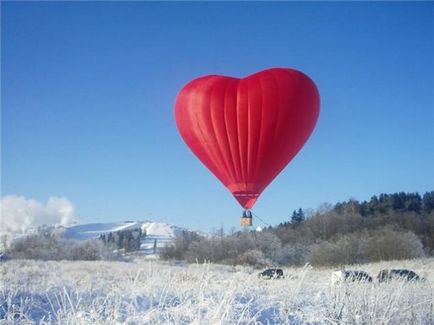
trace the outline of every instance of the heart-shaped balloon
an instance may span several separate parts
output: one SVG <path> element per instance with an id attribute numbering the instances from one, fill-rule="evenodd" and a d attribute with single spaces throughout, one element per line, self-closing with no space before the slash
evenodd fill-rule
<path id="1" fill-rule="evenodd" d="M 285 68 L 272 68 L 254 74 L 241 79 L 217 75 L 210 75 L 198 78 L 185 85 L 177 96 L 175 107 L 176 124 L 183 139 L 193 152 L 205 165 L 227 188 L 244 208 L 248 209 L 252 207 L 261 193 L 267 186 L 294 157 L 306 142 L 313 130 L 319 115 L 319 96 L 317 88 L 310 78 L 297 70 Z"/>

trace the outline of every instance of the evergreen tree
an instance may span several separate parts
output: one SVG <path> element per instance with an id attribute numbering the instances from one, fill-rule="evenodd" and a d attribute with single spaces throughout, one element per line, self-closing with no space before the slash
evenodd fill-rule
<path id="1" fill-rule="evenodd" d="M 409 193 L 407 195 L 406 210 L 409 211 L 413 211 L 419 213 L 422 209 L 422 199 L 418 193 Z"/>
<path id="2" fill-rule="evenodd" d="M 387 194 L 382 193 L 379 197 L 378 211 L 383 214 L 386 214 L 390 209 L 392 205 L 391 202 L 391 196 Z"/>
<path id="3" fill-rule="evenodd" d="M 423 196 L 423 207 L 424 211 L 428 212 L 428 213 L 434 210 L 434 191 L 430 191 L 432 192 L 426 192 Z"/>
<path id="4" fill-rule="evenodd" d="M 157 239 L 154 240 L 153 249 L 153 253 L 156 254 L 157 248 Z"/>
<path id="5" fill-rule="evenodd" d="M 305 221 L 305 216 L 303 211 L 300 207 L 297 213 L 298 224 L 299 223 L 301 223 Z"/>
<path id="6" fill-rule="evenodd" d="M 369 203 L 367 201 L 363 201 L 360 205 L 360 214 L 364 217 L 368 216 L 370 212 L 369 207 Z"/>
<path id="7" fill-rule="evenodd" d="M 299 211 L 294 210 L 291 219 L 291 224 L 294 225 L 298 225 L 303 222 L 305 221 L 305 216 L 303 211 L 300 207 L 298 210 Z"/>
<path id="8" fill-rule="evenodd" d="M 395 210 L 401 210 L 405 209 L 405 204 L 407 196 L 404 192 L 398 192 L 400 193 L 396 193 L 392 194 L 392 208 Z"/>
<path id="9" fill-rule="evenodd" d="M 297 214 L 296 210 L 294 210 L 291 217 L 291 224 L 293 224 L 293 225 L 297 223 Z"/>
<path id="10" fill-rule="evenodd" d="M 372 196 L 369 203 L 369 207 L 370 213 L 371 215 L 375 214 L 378 210 L 378 207 L 379 203 L 378 199 L 376 195 Z"/>

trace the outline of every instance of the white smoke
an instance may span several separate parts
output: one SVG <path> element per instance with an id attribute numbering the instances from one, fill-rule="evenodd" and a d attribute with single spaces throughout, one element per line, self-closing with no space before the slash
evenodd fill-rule
<path id="1" fill-rule="evenodd" d="M 0 233 L 25 233 L 27 229 L 44 224 L 51 225 L 60 225 L 64 226 L 70 224 L 74 219 L 74 206 L 67 198 L 59 197 L 50 197 L 45 205 L 34 199 L 28 199 L 22 196 L 8 195 L 0 199 Z"/>

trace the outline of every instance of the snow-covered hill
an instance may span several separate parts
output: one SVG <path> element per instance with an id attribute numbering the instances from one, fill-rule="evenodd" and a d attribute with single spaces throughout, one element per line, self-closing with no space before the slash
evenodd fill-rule
<path id="1" fill-rule="evenodd" d="M 141 244 L 141 249 L 144 253 L 149 255 L 153 254 L 157 251 L 162 247 L 173 241 L 177 234 L 179 234 L 183 229 L 166 223 L 158 222 L 144 222 L 141 226 L 142 232 L 147 234 Z"/>
<path id="2" fill-rule="evenodd" d="M 97 238 L 101 235 L 122 230 L 141 228 L 141 223 L 135 222 L 124 222 L 122 223 L 98 223 L 82 224 L 66 227 L 65 228 L 64 237 L 68 239 L 82 240 L 86 240 L 90 239 Z"/>
<path id="3" fill-rule="evenodd" d="M 113 233 L 118 231 L 125 230 L 142 229 L 143 234 L 146 234 L 141 243 L 141 251 L 147 255 L 154 255 L 160 248 L 173 241 L 176 235 L 183 231 L 185 229 L 162 222 L 142 221 L 125 221 L 127 222 L 115 223 L 99 223 L 83 224 L 66 227 L 65 226 L 64 237 L 68 239 L 83 240 L 97 238 L 103 234 Z"/>

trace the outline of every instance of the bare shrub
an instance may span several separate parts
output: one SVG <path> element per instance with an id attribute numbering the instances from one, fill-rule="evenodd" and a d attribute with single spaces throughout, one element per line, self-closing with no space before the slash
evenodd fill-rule
<path id="1" fill-rule="evenodd" d="M 423 246 L 419 238 L 413 232 L 401 232 L 393 230 L 390 228 L 383 228 L 383 229 L 375 232 L 368 242 L 367 240 L 363 250 L 363 255 L 366 256 L 369 261 L 391 260 L 398 259 L 410 259 L 424 256 Z"/>
<path id="2" fill-rule="evenodd" d="M 265 258 L 263 253 L 259 250 L 249 250 L 241 255 L 238 259 L 238 264 L 245 265 L 249 265 L 259 267 L 263 267 L 271 264 L 271 262 Z"/>
<path id="3" fill-rule="evenodd" d="M 341 264 L 342 259 L 340 255 L 339 248 L 337 244 L 326 241 L 323 241 L 312 245 L 311 246 L 310 264 L 315 265 L 336 265 Z"/>
<path id="4" fill-rule="evenodd" d="M 53 260 L 67 259 L 68 254 L 68 250 L 64 242 L 57 235 L 40 233 L 38 234 L 32 234 L 19 238 L 12 242 L 8 250 L 9 255 L 13 258 L 22 259 L 30 259 Z"/>
<path id="5" fill-rule="evenodd" d="M 216 254 L 214 250 L 214 244 L 211 240 L 201 239 L 203 240 L 196 241 L 191 244 L 188 249 L 185 253 L 185 257 L 187 261 L 191 262 L 200 261 L 198 262 L 211 261 L 215 262 L 218 260 L 215 258 Z"/>
<path id="6" fill-rule="evenodd" d="M 71 247 L 70 252 L 70 259 L 75 260 L 100 260 L 107 255 L 103 253 L 104 251 L 104 247 L 102 241 L 91 240 L 86 241 L 74 243 Z"/>
<path id="7" fill-rule="evenodd" d="M 257 247 L 263 252 L 264 256 L 272 260 L 276 260 L 280 252 L 282 245 L 280 239 L 274 234 L 270 232 L 266 231 L 267 232 L 261 232 L 256 235 L 257 237 Z"/>
<path id="8" fill-rule="evenodd" d="M 424 257 L 423 245 L 419 238 L 412 232 L 404 232 L 395 230 L 389 227 L 386 227 L 369 233 L 367 231 L 354 233 L 353 234 L 341 236 L 334 241 L 323 241 L 311 245 L 310 263 L 314 265 L 338 265 L 380 261 L 383 260 L 408 259 Z"/>
<path id="9" fill-rule="evenodd" d="M 167 260 L 172 259 L 179 260 L 186 259 L 186 252 L 189 250 L 192 243 L 197 242 L 203 238 L 196 233 L 188 231 L 183 231 L 177 235 L 172 243 L 161 249 L 159 254 L 161 259 Z"/>
<path id="10" fill-rule="evenodd" d="M 288 244 L 284 246 L 280 249 L 279 253 L 276 258 L 277 263 L 281 265 L 303 265 L 307 262 L 310 255 L 310 251 L 309 246 L 303 244 L 299 244 Z"/>
<path id="11" fill-rule="evenodd" d="M 47 233 L 38 233 L 25 236 L 12 242 L 7 252 L 12 259 L 24 259 L 47 260 L 108 260 L 118 258 L 112 252 L 109 247 L 104 246 L 102 242 L 98 240 L 88 240 L 84 241 L 66 240 L 57 234 Z"/>

